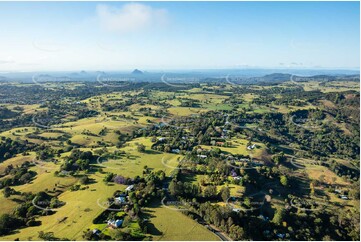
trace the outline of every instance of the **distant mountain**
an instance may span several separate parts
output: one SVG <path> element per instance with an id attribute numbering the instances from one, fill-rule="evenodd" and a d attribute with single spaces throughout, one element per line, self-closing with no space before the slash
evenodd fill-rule
<path id="1" fill-rule="evenodd" d="M 83 70 L 79 72 L 73 72 L 68 75 L 72 76 L 82 76 L 91 75 L 91 73 L 87 73 L 87 72 Z"/>
<path id="2" fill-rule="evenodd" d="M 96 74 L 100 75 L 98 74 L 102 75 L 106 75 L 106 72 L 102 71 L 96 71 Z"/>
<path id="3" fill-rule="evenodd" d="M 54 77 L 52 75 L 48 74 L 41 74 L 36 76 L 39 78 L 49 78 Z"/>
<path id="4" fill-rule="evenodd" d="M 275 81 L 279 81 L 281 82 L 285 81 L 289 81 L 291 76 L 291 74 L 279 73 L 274 73 L 272 74 L 266 75 L 262 77 L 263 81 L 271 82 Z"/>
<path id="5" fill-rule="evenodd" d="M 133 74 L 140 75 L 138 74 L 143 74 L 143 72 L 137 69 L 136 69 L 131 73 Z"/>

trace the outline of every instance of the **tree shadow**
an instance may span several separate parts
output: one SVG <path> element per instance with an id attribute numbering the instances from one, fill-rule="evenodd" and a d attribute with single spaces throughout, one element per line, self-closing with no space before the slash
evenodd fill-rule
<path id="1" fill-rule="evenodd" d="M 152 150 L 147 150 L 142 153 L 149 154 L 161 154 L 163 153 L 158 151 Z"/>

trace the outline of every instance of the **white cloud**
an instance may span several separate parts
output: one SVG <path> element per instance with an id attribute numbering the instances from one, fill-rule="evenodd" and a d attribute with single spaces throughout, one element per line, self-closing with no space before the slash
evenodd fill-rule
<path id="1" fill-rule="evenodd" d="M 97 6 L 97 16 L 100 23 L 103 28 L 110 31 L 125 32 L 131 32 L 144 29 L 150 27 L 157 25 L 164 24 L 167 19 L 167 10 L 163 9 L 156 9 L 146 5 L 137 3 L 130 3 L 124 5 L 120 8 L 111 7 L 107 5 L 101 4 Z"/>

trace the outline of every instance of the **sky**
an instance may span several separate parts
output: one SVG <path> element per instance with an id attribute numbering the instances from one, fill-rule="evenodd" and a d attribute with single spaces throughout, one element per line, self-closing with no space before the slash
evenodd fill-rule
<path id="1" fill-rule="evenodd" d="M 0 71 L 46 71 L 91 70 L 97 71 L 142 69 L 142 70 L 193 69 L 253 68 L 305 68 L 360 69 L 360 2 L 0 2 Z"/>

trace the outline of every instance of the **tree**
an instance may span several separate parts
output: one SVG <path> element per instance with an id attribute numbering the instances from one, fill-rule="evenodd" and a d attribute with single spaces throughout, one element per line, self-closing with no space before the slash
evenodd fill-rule
<path id="1" fill-rule="evenodd" d="M 108 174 L 104 177 L 104 181 L 107 182 L 111 182 L 113 180 L 114 174 L 112 173 L 106 173 Z"/>
<path id="2" fill-rule="evenodd" d="M 227 187 L 222 187 L 221 191 L 220 192 L 221 197 L 224 202 L 226 202 L 230 196 L 230 189 Z"/>
<path id="3" fill-rule="evenodd" d="M 12 215 L 6 214 L 2 214 L 0 217 L 0 235 L 4 235 L 9 233 L 10 231 L 15 230 L 18 224 L 16 223 L 19 223 L 16 218 L 15 219 Z M 21 225 L 20 223 L 19 225 Z"/>
<path id="4" fill-rule="evenodd" d="M 207 186 L 204 191 L 204 196 L 208 198 L 215 197 L 217 194 L 217 190 L 216 186 L 212 185 L 208 186 Z"/>
<path id="5" fill-rule="evenodd" d="M 115 229 L 111 229 L 109 232 L 110 235 L 112 239 L 117 240 L 115 241 L 120 241 L 124 240 L 124 234 L 121 230 Z"/>
<path id="6" fill-rule="evenodd" d="M 246 197 L 244 200 L 243 204 L 247 207 L 250 208 L 251 206 L 251 201 L 249 197 Z"/>
<path id="7" fill-rule="evenodd" d="M 277 210 L 272 220 L 273 223 L 277 225 L 280 225 L 282 223 L 284 215 L 284 209 L 282 208 L 277 208 Z"/>
<path id="8" fill-rule="evenodd" d="M 243 228 L 239 227 L 241 226 L 236 225 L 232 225 L 230 228 L 229 233 L 230 236 L 233 240 L 238 241 L 238 240 L 242 240 L 244 236 L 244 232 Z"/>
<path id="9" fill-rule="evenodd" d="M 234 223 L 232 217 L 229 217 L 227 221 L 228 231 L 229 229 Z"/>
<path id="10" fill-rule="evenodd" d="M 38 232 L 38 236 L 41 240 L 42 239 L 46 241 L 56 240 L 55 236 L 54 238 L 54 233 L 52 232 L 46 232 L 40 231 Z"/>
<path id="11" fill-rule="evenodd" d="M 84 185 L 88 183 L 89 181 L 89 180 L 88 176 L 85 175 L 80 178 L 80 183 Z"/>
<path id="12" fill-rule="evenodd" d="M 168 188 L 171 195 L 173 195 L 173 196 L 182 194 L 183 190 L 183 183 L 181 181 L 177 182 L 176 180 L 172 180 L 169 185 L 169 188 Z"/>
<path id="13" fill-rule="evenodd" d="M 282 175 L 280 178 L 280 181 L 283 186 L 287 186 L 288 184 L 288 180 L 286 176 Z"/>
<path id="14" fill-rule="evenodd" d="M 279 164 L 284 161 L 285 161 L 285 157 L 283 152 L 280 153 L 276 155 L 272 157 L 274 158 L 272 158 L 275 163 L 276 164 L 278 165 Z"/>
<path id="15" fill-rule="evenodd" d="M 4 188 L 3 193 L 5 198 L 10 197 L 11 194 L 12 196 L 15 192 L 15 190 L 7 186 L 7 187 Z"/>
<path id="16" fill-rule="evenodd" d="M 141 153 L 145 152 L 145 148 L 146 148 L 143 144 L 139 144 L 137 147 L 138 152 L 143 152 Z"/>
<path id="17" fill-rule="evenodd" d="M 27 183 L 31 181 L 32 175 L 30 173 L 26 173 L 22 175 L 19 179 L 20 183 L 24 184 Z"/>

